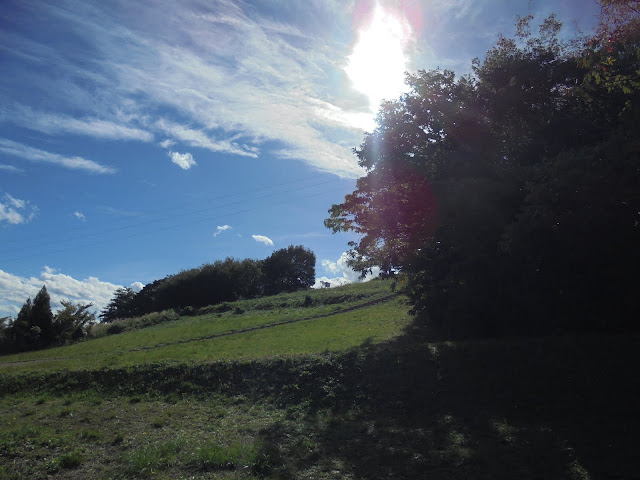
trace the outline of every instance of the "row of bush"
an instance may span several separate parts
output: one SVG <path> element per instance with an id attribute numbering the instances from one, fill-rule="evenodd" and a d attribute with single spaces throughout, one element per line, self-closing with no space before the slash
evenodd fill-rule
<path id="1" fill-rule="evenodd" d="M 104 322 L 111 322 L 119 318 L 139 317 L 149 313 L 163 311 L 171 309 L 180 311 L 188 306 L 194 309 L 226 302 L 306 289 L 311 287 L 315 281 L 315 254 L 302 246 L 291 246 L 278 250 L 264 260 L 245 259 L 241 260 L 229 258 L 178 273 L 150 283 L 137 293 L 128 288 L 119 289 L 107 307 L 101 312 L 100 317 Z"/>

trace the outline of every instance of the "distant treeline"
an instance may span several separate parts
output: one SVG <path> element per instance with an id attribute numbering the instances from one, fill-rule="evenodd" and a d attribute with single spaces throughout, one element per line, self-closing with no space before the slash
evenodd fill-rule
<path id="1" fill-rule="evenodd" d="M 100 315 L 103 322 L 110 322 L 119 318 L 128 318 L 169 309 L 185 311 L 219 303 L 310 288 L 315 280 L 315 254 L 304 246 L 291 246 L 275 252 L 264 260 L 245 259 L 241 260 L 229 258 L 171 275 L 146 285 L 138 294 L 129 288 L 118 289 L 114 297 Z"/>
<path id="2" fill-rule="evenodd" d="M 62 309 L 54 314 L 51 309 L 50 296 L 44 285 L 34 299 L 28 298 L 22 307 L 16 319 L 6 318 L 0 318 L 0 354 L 13 353 L 44 348 L 49 346 L 62 345 L 78 341 L 85 338 L 89 329 L 95 322 L 95 315 L 89 311 L 93 304 L 76 304 L 66 301 L 62 301 Z"/>

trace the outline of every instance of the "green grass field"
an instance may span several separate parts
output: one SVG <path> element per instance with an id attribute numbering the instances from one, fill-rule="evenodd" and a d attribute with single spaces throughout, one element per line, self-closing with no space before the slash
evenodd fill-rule
<path id="1" fill-rule="evenodd" d="M 640 363 L 640 337 L 596 336 L 508 339 L 459 342 L 432 342 L 408 314 L 403 296 L 391 297 L 386 281 L 335 289 L 272 297 L 234 304 L 220 316 L 214 311 L 138 329 L 150 319 L 123 322 L 124 332 L 66 347 L 0 358 L 0 479 L 127 479 L 131 478 L 194 479 L 206 478 L 343 479 L 429 478 L 434 479 L 565 479 L 638 478 L 637 448 L 640 438 L 636 409 L 640 381 L 634 371 Z"/>
<path id="2" fill-rule="evenodd" d="M 183 318 L 141 329 L 128 330 L 116 335 L 103 336 L 69 346 L 0 357 L 0 372 L 75 370 L 94 368 L 129 366 L 161 362 L 208 362 L 218 360 L 236 360 L 343 350 L 360 345 L 366 341 L 376 343 L 398 336 L 411 321 L 405 298 L 390 295 L 389 282 L 375 281 L 366 286 L 360 285 L 346 286 L 339 290 L 321 290 L 229 303 L 230 311 Z M 309 307 L 302 306 L 307 295 L 311 300 Z M 385 302 L 366 306 L 381 299 Z M 244 313 L 234 313 L 237 307 Z M 120 322 L 125 325 L 136 320 Z"/>

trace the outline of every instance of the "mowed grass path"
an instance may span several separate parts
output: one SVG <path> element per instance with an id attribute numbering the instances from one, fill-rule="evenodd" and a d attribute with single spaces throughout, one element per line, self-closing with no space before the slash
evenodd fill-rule
<path id="1" fill-rule="evenodd" d="M 104 337 L 68 346 L 4 357 L 0 357 L 0 372 L 8 373 L 31 371 L 77 370 L 91 368 L 118 367 L 160 362 L 205 362 L 219 360 L 239 360 L 343 350 L 368 342 L 377 343 L 400 335 L 412 319 L 407 313 L 409 308 L 404 297 L 395 297 L 378 304 L 361 307 L 358 305 L 389 296 L 388 284 L 383 284 L 386 288 L 375 287 L 373 295 L 350 304 L 327 305 L 305 308 L 277 308 L 270 310 L 251 311 L 241 314 L 228 313 L 188 317 L 147 328 Z M 261 326 L 268 328 L 250 331 L 241 331 Z M 346 307 L 356 308 L 343 313 L 338 313 Z M 270 326 L 287 321 L 291 324 Z M 201 337 L 226 335 L 207 339 Z"/>

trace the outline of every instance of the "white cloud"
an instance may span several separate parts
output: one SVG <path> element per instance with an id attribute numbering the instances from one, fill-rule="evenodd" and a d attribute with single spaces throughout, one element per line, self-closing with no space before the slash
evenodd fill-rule
<path id="1" fill-rule="evenodd" d="M 0 222 L 6 221 L 10 224 L 21 224 L 29 222 L 34 218 L 38 211 L 37 207 L 30 205 L 30 202 L 16 198 L 7 193 L 6 192 L 0 201 Z"/>
<path id="2" fill-rule="evenodd" d="M 143 283 L 139 282 L 135 282 L 131 284 L 130 287 L 135 293 L 139 293 L 144 287 L 145 286 Z"/>
<path id="3" fill-rule="evenodd" d="M 272 246 L 274 245 L 273 241 L 269 238 L 265 236 L 261 235 L 252 235 L 252 238 L 257 242 L 262 243 L 267 246 Z"/>
<path id="4" fill-rule="evenodd" d="M 14 207 L 18 209 L 24 209 L 27 203 L 26 201 L 18 199 L 10 195 L 10 194 L 6 193 L 5 195 L 5 199 Z"/>
<path id="5" fill-rule="evenodd" d="M 217 226 L 217 230 L 216 233 L 213 234 L 213 237 L 217 237 L 218 235 L 224 231 L 231 229 L 232 227 L 228 225 L 225 225 L 221 226 Z"/>
<path id="6" fill-rule="evenodd" d="M 27 128 L 49 134 L 63 133 L 84 135 L 96 138 L 123 140 L 137 140 L 147 142 L 153 141 L 153 135 L 147 131 L 106 120 L 94 118 L 75 118 L 67 115 L 38 112 L 34 112 L 31 108 L 18 105 L 11 108 L 5 113 L 0 118 L 7 118 Z"/>
<path id="7" fill-rule="evenodd" d="M 338 261 L 326 260 L 322 260 L 321 264 L 325 272 L 332 277 L 325 276 L 317 277 L 313 288 L 320 288 L 324 286 L 323 283 L 328 282 L 332 287 L 344 285 L 352 283 L 359 283 L 368 281 L 374 279 L 379 275 L 380 271 L 379 267 L 374 267 L 371 273 L 367 275 L 364 279 L 360 278 L 360 273 L 354 271 L 347 263 L 349 257 L 347 252 L 343 252 Z"/>
<path id="8" fill-rule="evenodd" d="M 56 67 L 56 78 L 46 83 L 34 76 L 29 86 L 43 94 L 54 93 L 49 104 L 60 111 L 74 111 L 80 119 L 65 131 L 87 132 L 112 138 L 135 138 L 148 142 L 151 135 L 163 136 L 188 146 L 255 158 L 264 152 L 302 161 L 320 170 L 351 178 L 363 174 L 351 149 L 363 140 L 360 126 L 368 123 L 361 115 L 368 110 L 364 98 L 347 85 L 342 68 L 350 47 L 341 32 L 346 25 L 350 7 L 333 2 L 315 2 L 309 5 L 313 12 L 301 16 L 291 11 L 280 21 L 262 19 L 259 11 L 240 3 L 221 0 L 207 7 L 190 1 L 180 6 L 165 2 L 160 13 L 155 2 L 143 3 L 136 7 L 112 8 L 109 3 L 82 3 L 72 10 L 43 5 L 43 15 L 72 30 L 92 48 L 100 62 L 88 65 L 65 51 L 18 36 L 10 44 L 13 54 L 28 56 Z M 39 128 L 62 132 L 64 113 L 38 117 Z M 172 18 L 172 29 L 166 29 L 165 18 Z M 331 110 L 330 114 L 318 108 L 319 102 Z M 145 17 L 142 23 L 133 19 Z M 304 19 L 314 17 L 313 23 Z"/>
<path id="9" fill-rule="evenodd" d="M 196 166 L 198 164 L 194 160 L 191 153 L 187 153 L 181 154 L 177 152 L 170 151 L 168 154 L 174 164 L 178 165 L 181 169 L 187 170 L 191 168 L 192 166 Z"/>
<path id="10" fill-rule="evenodd" d="M 13 156 L 36 162 L 42 162 L 49 163 L 72 169 L 83 170 L 93 173 L 102 174 L 110 174 L 115 173 L 115 169 L 104 166 L 96 162 L 79 157 L 67 157 L 54 153 L 44 151 L 16 142 L 4 138 L 0 138 L 0 151 Z"/>
<path id="11" fill-rule="evenodd" d="M 14 209 L 0 202 L 0 221 L 6 221 L 11 224 L 20 224 L 25 223 L 24 217 L 18 212 Z"/>
<path id="12" fill-rule="evenodd" d="M 16 173 L 21 173 L 25 170 L 23 170 L 11 165 L 1 164 L 0 165 L 0 170 Z"/>
<path id="13" fill-rule="evenodd" d="M 168 139 L 166 139 L 159 143 L 159 144 L 162 148 L 166 149 L 171 147 L 176 144 L 176 142 L 172 140 Z"/>
<path id="14" fill-rule="evenodd" d="M 259 151 L 256 147 L 250 147 L 246 145 L 239 145 L 230 139 L 228 140 L 218 140 L 208 135 L 203 131 L 184 126 L 164 119 L 161 119 L 156 122 L 155 127 L 164 133 L 173 137 L 190 146 L 206 149 L 215 152 L 222 152 L 257 158 Z"/>
<path id="15" fill-rule="evenodd" d="M 78 280 L 70 276 L 58 273 L 52 268 L 45 266 L 39 276 L 27 278 L 11 274 L 0 269 L 0 316 L 11 315 L 15 316 L 28 297 L 33 299 L 44 284 L 51 297 L 52 310 L 60 309 L 62 300 L 85 303 L 93 303 L 93 310 L 98 311 L 103 309 L 111 299 L 116 289 L 122 286 L 102 281 L 95 277 L 89 277 L 82 280 Z"/>
<path id="16" fill-rule="evenodd" d="M 85 215 L 82 213 L 78 211 L 76 211 L 75 210 L 74 215 L 77 219 L 81 221 L 85 221 L 86 219 Z"/>

